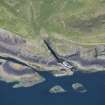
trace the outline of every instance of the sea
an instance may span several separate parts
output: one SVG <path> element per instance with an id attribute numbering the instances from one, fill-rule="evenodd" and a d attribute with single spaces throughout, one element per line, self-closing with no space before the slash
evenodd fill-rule
<path id="1" fill-rule="evenodd" d="M 57 77 L 53 77 L 50 73 L 44 72 L 43 75 L 46 79 L 46 81 L 44 82 L 31 87 L 23 88 L 25 87 L 19 88 L 12 88 L 12 85 L 15 83 L 9 83 L 9 84 L 4 82 L 0 82 L 0 105 L 105 105 L 105 72 L 90 73 L 86 73 L 76 72 L 73 76 Z M 72 89 L 72 84 L 78 82 L 84 85 L 88 91 L 85 93 L 80 93 Z M 63 93 L 53 94 L 49 93 L 49 89 L 56 85 L 60 85 L 68 92 Z"/>

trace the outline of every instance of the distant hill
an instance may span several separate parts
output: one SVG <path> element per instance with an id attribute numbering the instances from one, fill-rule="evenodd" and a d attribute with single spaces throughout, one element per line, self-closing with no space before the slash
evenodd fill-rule
<path id="1" fill-rule="evenodd" d="M 38 40 L 36 39 L 42 37 L 45 35 L 52 37 L 56 37 L 56 39 L 61 39 L 77 41 L 81 43 L 104 43 L 105 41 L 105 28 L 104 30 L 105 24 L 105 1 L 103 0 L 0 0 L 0 27 L 19 34 L 25 37 L 27 36 L 27 37 L 31 39 L 36 38 L 33 40 Z"/>

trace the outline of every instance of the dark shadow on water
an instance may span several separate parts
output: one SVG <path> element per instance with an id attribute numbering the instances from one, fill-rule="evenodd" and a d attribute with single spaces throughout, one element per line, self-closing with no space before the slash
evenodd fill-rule
<path id="1" fill-rule="evenodd" d="M 36 85 L 32 87 L 26 88 L 20 88 L 14 89 L 10 86 L 13 84 L 9 84 L 2 82 L 0 82 L 0 105 L 105 105 L 105 72 L 92 73 L 88 74 L 81 73 L 79 72 L 75 73 L 75 75 L 71 76 L 55 78 L 50 74 L 46 72 L 42 74 L 47 78 L 46 82 Z M 78 92 L 76 92 L 71 88 L 72 83 L 74 83 L 77 82 L 81 83 L 85 86 L 88 91 L 88 92 L 83 94 Z M 66 93 L 54 94 L 50 94 L 48 91 L 53 85 L 60 85 L 69 92 Z"/>

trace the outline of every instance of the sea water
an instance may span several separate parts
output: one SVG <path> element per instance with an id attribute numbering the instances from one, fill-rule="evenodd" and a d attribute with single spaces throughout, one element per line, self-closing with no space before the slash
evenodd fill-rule
<path id="1" fill-rule="evenodd" d="M 54 77 L 50 74 L 46 72 L 42 74 L 46 77 L 46 82 L 44 82 L 40 84 L 36 85 L 32 87 L 24 88 L 18 88 L 16 89 L 12 88 L 12 85 L 14 84 L 9 84 L 4 82 L 0 82 L 0 105 L 105 105 L 105 72 L 89 73 L 87 74 L 78 72 L 76 73 L 72 76 L 58 77 L 56 78 Z M 88 91 L 89 92 L 84 93 L 80 93 L 73 90 L 72 88 L 72 84 L 78 82 L 84 85 Z M 48 92 L 50 88 L 54 86 L 55 85 L 60 85 L 65 89 L 68 91 L 66 93 L 52 94 Z"/>

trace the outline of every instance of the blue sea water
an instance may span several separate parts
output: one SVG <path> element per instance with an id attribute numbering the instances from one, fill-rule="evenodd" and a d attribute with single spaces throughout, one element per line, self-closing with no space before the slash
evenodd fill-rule
<path id="1" fill-rule="evenodd" d="M 78 72 L 74 74 L 76 75 L 71 76 L 55 78 L 48 73 L 43 73 L 43 74 L 47 79 L 47 81 L 43 83 L 36 85 L 32 87 L 26 88 L 21 88 L 13 89 L 11 86 L 14 84 L 9 84 L 2 82 L 0 82 L 0 105 L 105 105 L 105 72 L 101 72 L 95 73 L 85 74 Z M 85 86 L 88 91 L 87 93 L 82 94 L 75 91 L 74 91 L 71 86 L 73 82 L 74 83 L 77 82 L 81 83 Z M 54 85 L 60 85 L 69 92 L 66 93 L 52 94 L 51 94 L 47 91 Z"/>

